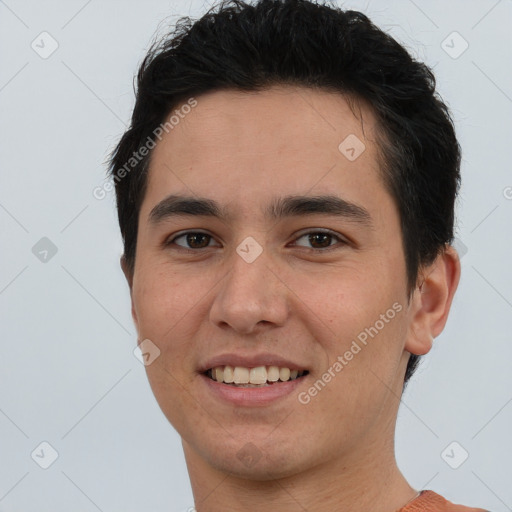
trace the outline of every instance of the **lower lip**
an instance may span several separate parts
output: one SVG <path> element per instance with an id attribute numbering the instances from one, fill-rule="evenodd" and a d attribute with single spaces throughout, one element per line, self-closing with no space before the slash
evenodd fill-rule
<path id="1" fill-rule="evenodd" d="M 227 384 L 218 382 L 202 374 L 200 376 L 203 380 L 210 391 L 217 397 L 224 401 L 226 401 L 238 406 L 263 406 L 289 395 L 295 391 L 302 384 L 307 376 L 300 377 L 293 380 L 260 387 L 237 387 Z"/>

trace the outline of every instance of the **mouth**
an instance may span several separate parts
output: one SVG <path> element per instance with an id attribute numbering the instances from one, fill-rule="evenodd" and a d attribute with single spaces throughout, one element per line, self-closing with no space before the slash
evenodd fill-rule
<path id="1" fill-rule="evenodd" d="M 214 381 L 234 387 L 243 388 L 260 388 L 278 385 L 282 383 L 300 379 L 309 374 L 308 370 L 291 369 L 287 367 L 270 366 L 246 367 L 224 365 L 226 366 L 217 366 L 204 371 L 203 375 Z"/>

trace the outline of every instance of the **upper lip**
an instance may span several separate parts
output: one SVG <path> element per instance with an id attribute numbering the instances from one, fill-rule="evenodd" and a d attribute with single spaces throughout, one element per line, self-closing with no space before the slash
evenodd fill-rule
<path id="1" fill-rule="evenodd" d="M 306 370 L 307 367 L 278 355 L 269 353 L 264 353 L 252 355 L 245 355 L 233 353 L 226 353 L 224 354 L 220 354 L 209 359 L 199 367 L 199 372 L 205 372 L 212 368 L 228 365 L 234 367 L 238 366 L 250 368 L 262 366 L 270 366 L 285 367 L 291 370 Z"/>

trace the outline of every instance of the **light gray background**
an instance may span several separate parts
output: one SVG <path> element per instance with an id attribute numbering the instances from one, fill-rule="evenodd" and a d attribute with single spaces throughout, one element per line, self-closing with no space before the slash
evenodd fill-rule
<path id="1" fill-rule="evenodd" d="M 132 78 L 161 20 L 169 24 L 182 15 L 202 15 L 208 4 L 184 1 L 37 1 L 0 0 L 0 35 L 2 59 L 0 70 L 0 122 L 1 160 L 0 217 L 2 238 L 0 286 L 1 334 L 0 387 L 0 510 L 6 512 L 95 512 L 183 511 L 194 505 L 179 438 L 161 412 L 151 392 L 142 364 L 133 355 L 137 335 L 131 321 L 128 290 L 118 264 L 122 248 L 112 192 L 101 202 L 92 196 L 93 188 L 106 182 L 104 161 L 129 120 L 134 101 Z M 512 79 L 512 1 L 375 1 L 347 1 L 343 6 L 361 10 L 410 49 L 411 53 L 434 68 L 440 93 L 452 109 L 463 151 L 463 185 L 458 208 L 458 248 L 468 248 L 462 259 L 463 274 L 448 325 L 412 380 L 402 400 L 397 429 L 397 459 L 402 470 L 415 489 L 430 488 L 453 501 L 501 512 L 512 510 L 511 430 L 512 410 L 511 362 L 512 274 L 510 270 L 512 199 L 511 149 Z M 31 249 L 44 236 L 57 246 L 57 253 L 42 263 Z M 58 49 L 45 60 L 31 48 L 32 41 L 49 50 L 51 41 L 38 36 L 45 30 L 58 42 Z M 469 458 L 457 469 L 451 469 L 441 454 L 452 441 L 459 443 L 450 454 L 452 464 L 468 452 Z M 47 470 L 39 466 L 51 453 L 42 443 L 46 440 L 60 455 Z M 457 31 L 470 46 L 455 59 L 464 42 L 452 32 Z"/>

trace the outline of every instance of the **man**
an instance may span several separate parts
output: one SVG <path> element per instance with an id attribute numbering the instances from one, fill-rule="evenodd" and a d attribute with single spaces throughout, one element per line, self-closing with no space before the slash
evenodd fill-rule
<path id="1" fill-rule="evenodd" d="M 394 451 L 394 430 L 401 395 L 419 360 L 444 328 L 461 271 L 458 256 L 452 247 L 455 198 L 459 187 L 460 150 L 447 107 L 436 94 L 433 73 L 359 12 L 343 11 L 302 0 L 263 0 L 253 5 L 236 0 L 219 6 L 195 23 L 181 22 L 172 36 L 151 48 L 140 69 L 132 124 L 113 153 L 111 163 L 125 252 L 120 262 L 130 287 L 133 317 L 146 358 L 148 378 L 161 410 L 181 436 L 197 511 L 202 512 L 276 510 L 281 511 L 477 511 L 450 503 L 432 490 L 412 489 L 397 466 Z"/>

